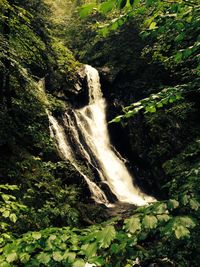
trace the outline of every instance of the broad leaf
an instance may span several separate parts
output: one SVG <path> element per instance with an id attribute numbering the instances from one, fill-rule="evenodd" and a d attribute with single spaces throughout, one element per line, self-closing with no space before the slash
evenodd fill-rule
<path id="1" fill-rule="evenodd" d="M 153 29 L 157 28 L 157 26 L 156 22 L 152 22 L 149 27 L 150 30 L 155 30 Z"/>
<path id="2" fill-rule="evenodd" d="M 85 262 L 81 259 L 76 260 L 73 264 L 72 267 L 85 267 Z"/>
<path id="3" fill-rule="evenodd" d="M 175 209 L 179 206 L 179 202 L 178 201 L 174 199 L 170 199 L 168 202 L 168 208 L 171 210 Z"/>
<path id="4" fill-rule="evenodd" d="M 140 230 L 141 230 L 141 226 L 140 219 L 137 217 L 132 217 L 132 218 L 125 220 L 125 229 L 129 232 L 133 234 L 137 231 Z"/>
<path id="5" fill-rule="evenodd" d="M 18 258 L 18 256 L 16 252 L 14 252 L 10 254 L 6 257 L 7 262 L 11 263 L 12 262 L 16 261 Z"/>
<path id="6" fill-rule="evenodd" d="M 114 240 L 116 236 L 116 232 L 114 226 L 108 226 L 106 227 L 99 232 L 98 232 L 97 236 L 97 240 L 100 244 L 100 247 L 105 248 L 109 247 L 112 241 Z"/>
<path id="7" fill-rule="evenodd" d="M 90 258 L 96 255 L 97 247 L 97 243 L 93 242 L 95 243 L 87 244 L 83 245 L 81 248 L 87 257 L 88 258 Z"/>
<path id="8" fill-rule="evenodd" d="M 79 10 L 79 14 L 81 18 L 85 18 L 90 14 L 94 11 L 93 10 L 96 6 L 96 4 L 94 3 L 90 3 L 92 4 L 87 4 L 80 7 Z"/>
<path id="9" fill-rule="evenodd" d="M 33 231 L 32 236 L 35 240 L 39 240 L 41 237 L 41 233 L 39 232 L 34 232 Z"/>
<path id="10" fill-rule="evenodd" d="M 157 219 L 162 222 L 162 221 L 166 222 L 170 220 L 170 216 L 166 214 L 161 214 L 163 215 L 157 215 Z"/>
<path id="11" fill-rule="evenodd" d="M 153 229 L 156 228 L 158 221 L 156 217 L 152 215 L 146 215 L 143 220 L 143 222 L 142 222 L 145 228 Z"/>
<path id="12" fill-rule="evenodd" d="M 37 256 L 38 261 L 43 264 L 47 264 L 46 265 L 50 262 L 51 258 L 51 256 L 49 254 L 42 252 Z"/>
<path id="13" fill-rule="evenodd" d="M 189 200 L 190 207 L 194 210 L 198 211 L 197 210 L 199 209 L 200 205 L 200 204 L 195 198 L 193 198 Z"/>
<path id="14" fill-rule="evenodd" d="M 108 13 L 110 11 L 115 7 L 116 3 L 116 1 L 114 0 L 110 0 L 110 1 L 102 3 L 100 6 L 99 11 L 103 13 L 104 14 Z"/>
<path id="15" fill-rule="evenodd" d="M 12 213 L 13 214 L 10 214 L 9 218 L 14 224 L 17 220 L 17 218 L 16 214 Z"/>
<path id="16" fill-rule="evenodd" d="M 63 257 L 61 253 L 59 252 L 61 251 L 55 251 L 54 253 L 53 251 L 53 256 L 52 256 L 54 260 L 54 261 L 59 262 L 61 262 L 63 259 Z"/>
<path id="17" fill-rule="evenodd" d="M 188 237 L 190 233 L 188 229 L 186 227 L 179 225 L 181 226 L 178 226 L 175 230 L 175 234 L 178 239 L 186 237 Z"/>

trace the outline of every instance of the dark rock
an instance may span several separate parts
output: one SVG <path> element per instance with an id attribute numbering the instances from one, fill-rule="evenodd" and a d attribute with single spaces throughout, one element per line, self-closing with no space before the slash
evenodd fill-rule
<path id="1" fill-rule="evenodd" d="M 117 199 L 115 195 L 114 195 L 109 187 L 106 183 L 102 182 L 101 181 L 100 186 L 101 188 L 107 197 L 107 200 L 108 198 L 109 202 L 114 203 L 118 200 Z"/>

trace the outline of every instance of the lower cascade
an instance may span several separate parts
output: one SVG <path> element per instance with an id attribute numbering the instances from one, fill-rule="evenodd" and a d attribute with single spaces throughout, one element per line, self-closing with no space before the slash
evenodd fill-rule
<path id="1" fill-rule="evenodd" d="M 93 199 L 98 203 L 102 203 L 109 207 L 109 202 L 108 197 L 99 184 L 106 185 L 115 196 L 119 202 L 134 204 L 138 206 L 144 205 L 155 200 L 153 198 L 146 195 L 140 191 L 140 189 L 133 185 L 133 179 L 131 176 L 118 152 L 113 149 L 110 142 L 106 119 L 106 102 L 102 95 L 98 71 L 94 68 L 86 64 L 85 69 L 87 78 L 89 93 L 89 104 L 83 108 L 66 110 L 65 114 L 63 114 L 62 122 L 60 123 L 51 115 L 49 113 L 50 128 L 52 137 L 55 139 L 56 145 L 61 157 L 65 160 L 69 160 L 76 169 L 84 178 L 91 192 Z M 87 167 L 88 166 L 92 167 L 98 175 L 100 179 L 100 183 L 92 181 L 86 174 L 84 174 L 77 162 L 77 155 L 83 159 Z"/>

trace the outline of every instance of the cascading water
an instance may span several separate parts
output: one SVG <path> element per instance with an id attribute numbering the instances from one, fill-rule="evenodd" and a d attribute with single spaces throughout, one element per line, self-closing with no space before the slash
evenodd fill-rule
<path id="1" fill-rule="evenodd" d="M 70 147 L 65 136 L 64 130 L 58 123 L 56 119 L 52 116 L 48 114 L 49 120 L 51 124 L 50 128 L 51 132 L 51 136 L 56 138 L 56 145 L 61 157 L 66 160 L 69 160 L 71 163 L 75 168 L 84 178 L 92 194 L 93 199 L 98 203 L 104 203 L 107 207 L 110 204 L 102 190 L 83 173 L 80 168 L 76 163 L 75 158 L 73 152 Z"/>
<path id="2" fill-rule="evenodd" d="M 106 120 L 106 103 L 101 91 L 98 71 L 89 65 L 85 65 L 85 70 L 87 77 L 89 92 L 89 104 L 83 108 L 66 111 L 63 117 L 63 126 L 59 125 L 56 119 L 49 115 L 52 134 L 56 140 L 58 150 L 63 158 L 71 161 L 77 170 L 83 175 L 96 202 L 107 204 L 109 203 L 105 194 L 99 186 L 93 182 L 84 174 L 82 172 L 76 163 L 76 154 L 81 155 L 82 159 L 96 170 L 102 182 L 108 186 L 119 202 L 131 203 L 139 206 L 154 201 L 154 199 L 143 194 L 138 188 L 133 185 L 132 178 L 127 169 L 122 159 L 116 151 L 112 147 L 110 143 Z"/>

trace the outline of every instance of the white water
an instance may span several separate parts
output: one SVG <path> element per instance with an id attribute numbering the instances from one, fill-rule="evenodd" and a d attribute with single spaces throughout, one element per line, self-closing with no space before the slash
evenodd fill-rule
<path id="1" fill-rule="evenodd" d="M 92 198 L 98 203 L 103 203 L 107 206 L 109 206 L 109 202 L 106 197 L 102 190 L 83 173 L 78 165 L 76 164 L 75 159 L 73 152 L 70 147 L 65 136 L 64 129 L 59 125 L 57 121 L 53 116 L 49 115 L 48 115 L 51 126 L 50 125 L 51 136 L 56 139 L 56 145 L 61 157 L 66 160 L 69 160 L 71 163 L 75 168 L 84 178 L 92 194 Z"/>
<path id="2" fill-rule="evenodd" d="M 102 95 L 99 79 L 99 75 L 97 70 L 86 64 L 85 69 L 87 76 L 89 91 L 89 103 L 86 107 L 66 112 L 63 122 L 64 126 L 63 127 L 59 125 L 55 118 L 49 115 L 51 126 L 51 130 L 57 142 L 57 147 L 62 157 L 71 161 L 75 167 L 84 177 L 87 183 L 95 201 L 101 203 L 108 204 L 108 201 L 105 195 L 101 189 L 85 175 L 80 170 L 80 169 L 75 162 L 76 156 L 74 151 L 77 151 L 87 163 L 95 169 L 104 183 L 108 185 L 110 189 L 120 202 L 131 203 L 140 206 L 153 201 L 153 198 L 147 196 L 141 192 L 138 188 L 133 185 L 132 178 L 127 169 L 122 158 L 120 157 L 119 153 L 112 149 L 109 138 L 106 119 L 106 102 Z"/>

